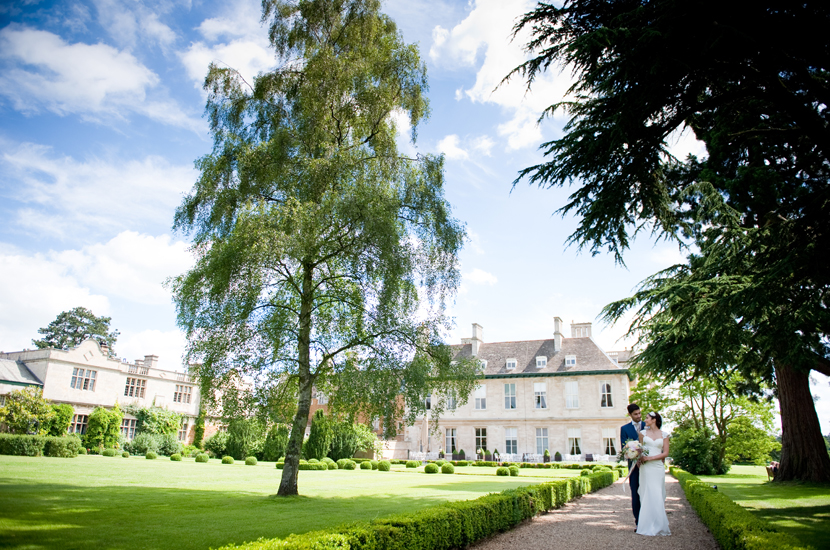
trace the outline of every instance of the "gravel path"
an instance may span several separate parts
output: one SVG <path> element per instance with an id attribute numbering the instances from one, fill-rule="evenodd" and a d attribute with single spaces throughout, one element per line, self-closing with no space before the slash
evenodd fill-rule
<path id="1" fill-rule="evenodd" d="M 558 548 L 566 548 L 570 550 L 594 550 L 604 548 L 616 550 L 663 550 L 684 549 L 717 550 L 719 546 L 688 503 L 682 490 L 674 477 L 667 475 L 666 480 L 667 497 L 666 506 L 672 536 L 652 537 L 637 535 L 630 505 L 630 493 L 627 487 L 624 495 L 621 480 L 606 488 L 574 500 L 561 508 L 539 516 L 509 532 L 500 534 L 470 547 L 475 550 L 532 550 Z"/>

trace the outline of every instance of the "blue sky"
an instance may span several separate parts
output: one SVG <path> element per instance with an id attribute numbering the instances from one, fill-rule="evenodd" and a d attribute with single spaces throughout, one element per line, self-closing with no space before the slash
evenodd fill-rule
<path id="1" fill-rule="evenodd" d="M 171 232 L 173 212 L 196 179 L 194 160 L 210 151 L 201 85 L 210 61 L 233 67 L 249 78 L 274 66 L 257 1 L 87 0 L 57 2 L 25 0 L 0 5 L 0 217 L 0 350 L 9 351 L 31 347 L 31 339 L 61 311 L 82 305 L 112 318 L 112 326 L 122 331 L 115 351 L 131 360 L 152 353 L 159 355 L 161 368 L 180 369 L 184 338 L 175 323 L 174 308 L 162 281 L 186 270 L 191 263 L 186 236 Z M 567 199 L 569 189 L 547 190 L 512 184 L 519 169 L 540 161 L 539 143 L 561 135 L 564 118 L 536 122 L 543 108 L 561 98 L 571 82 L 569 72 L 545 74 L 528 95 L 520 81 L 495 89 L 503 77 L 524 59 L 520 39 L 510 42 L 511 27 L 517 16 L 533 7 L 529 1 L 474 0 L 470 1 L 388 0 L 383 9 L 397 22 L 406 42 L 417 42 L 429 72 L 431 116 L 419 129 L 417 144 L 401 143 L 404 150 L 446 154 L 446 196 L 471 237 L 461 256 L 462 286 L 450 311 L 457 327 L 447 336 L 452 343 L 470 335 L 472 322 L 483 325 L 485 341 L 549 338 L 555 315 L 567 322 L 594 321 L 594 337 L 607 351 L 632 345 L 620 339 L 627 326 L 604 327 L 595 319 L 605 304 L 628 295 L 645 276 L 683 259 L 676 246 L 640 237 L 625 257 L 627 268 L 616 265 L 610 255 L 591 256 L 565 244 L 577 221 L 553 214 Z M 824 397 L 817 404 L 825 433 L 830 432 L 830 390 L 825 376 L 817 375 L 816 391 Z M 674 154 L 704 153 L 697 142 L 687 134 L 672 137 Z"/>

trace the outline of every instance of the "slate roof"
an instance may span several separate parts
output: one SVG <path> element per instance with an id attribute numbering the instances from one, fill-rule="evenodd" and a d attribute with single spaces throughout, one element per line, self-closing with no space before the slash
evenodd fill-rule
<path id="1" fill-rule="evenodd" d="M 16 385 L 22 385 L 31 386 L 29 385 L 43 386 L 43 382 L 38 379 L 28 368 L 22 361 L 9 359 L 0 358 L 0 383 L 4 383 Z"/>
<path id="2" fill-rule="evenodd" d="M 554 339 L 508 342 L 484 343 L 479 346 L 478 358 L 487 361 L 484 375 L 501 375 L 559 373 L 593 371 L 626 370 L 612 361 L 590 337 L 582 338 L 563 338 L 560 352 L 554 352 Z M 472 355 L 472 344 L 452 345 L 455 359 L 468 358 Z M 547 358 L 547 366 L 543 368 L 536 368 L 536 356 L 543 356 Z M 565 367 L 565 358 L 569 355 L 576 355 L 576 366 Z M 511 370 L 506 369 L 506 362 L 508 358 L 517 360 L 516 368 Z"/>

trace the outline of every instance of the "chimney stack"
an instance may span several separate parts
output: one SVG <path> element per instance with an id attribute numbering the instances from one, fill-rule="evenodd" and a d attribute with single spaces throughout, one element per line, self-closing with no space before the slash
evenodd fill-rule
<path id="1" fill-rule="evenodd" d="M 554 352 L 557 352 L 561 350 L 563 336 L 561 331 L 562 329 L 562 320 L 558 316 L 554 318 Z"/>
<path id="2" fill-rule="evenodd" d="M 473 323 L 472 327 L 473 329 L 473 333 L 471 341 L 472 347 L 472 355 L 477 357 L 481 344 L 483 344 L 483 327 L 477 323 Z"/>
<path id="3" fill-rule="evenodd" d="M 143 366 L 150 368 L 157 368 L 158 360 L 158 356 L 154 355 L 145 355 Z"/>
<path id="4" fill-rule="evenodd" d="M 591 332 L 592 326 L 592 322 L 582 323 L 571 323 L 571 338 L 579 338 L 590 337 L 592 336 Z"/>

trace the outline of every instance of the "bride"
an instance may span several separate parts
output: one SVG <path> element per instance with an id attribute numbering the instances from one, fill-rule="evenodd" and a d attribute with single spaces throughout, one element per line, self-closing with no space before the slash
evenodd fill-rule
<path id="1" fill-rule="evenodd" d="M 661 431 L 662 419 L 658 413 L 650 412 L 645 418 L 646 428 L 640 432 L 639 440 L 646 452 L 639 458 L 640 477 L 639 494 L 641 505 L 637 533 L 645 536 L 670 535 L 669 525 L 665 509 L 666 492 L 665 487 L 665 472 L 663 460 L 669 454 L 669 434 Z"/>

